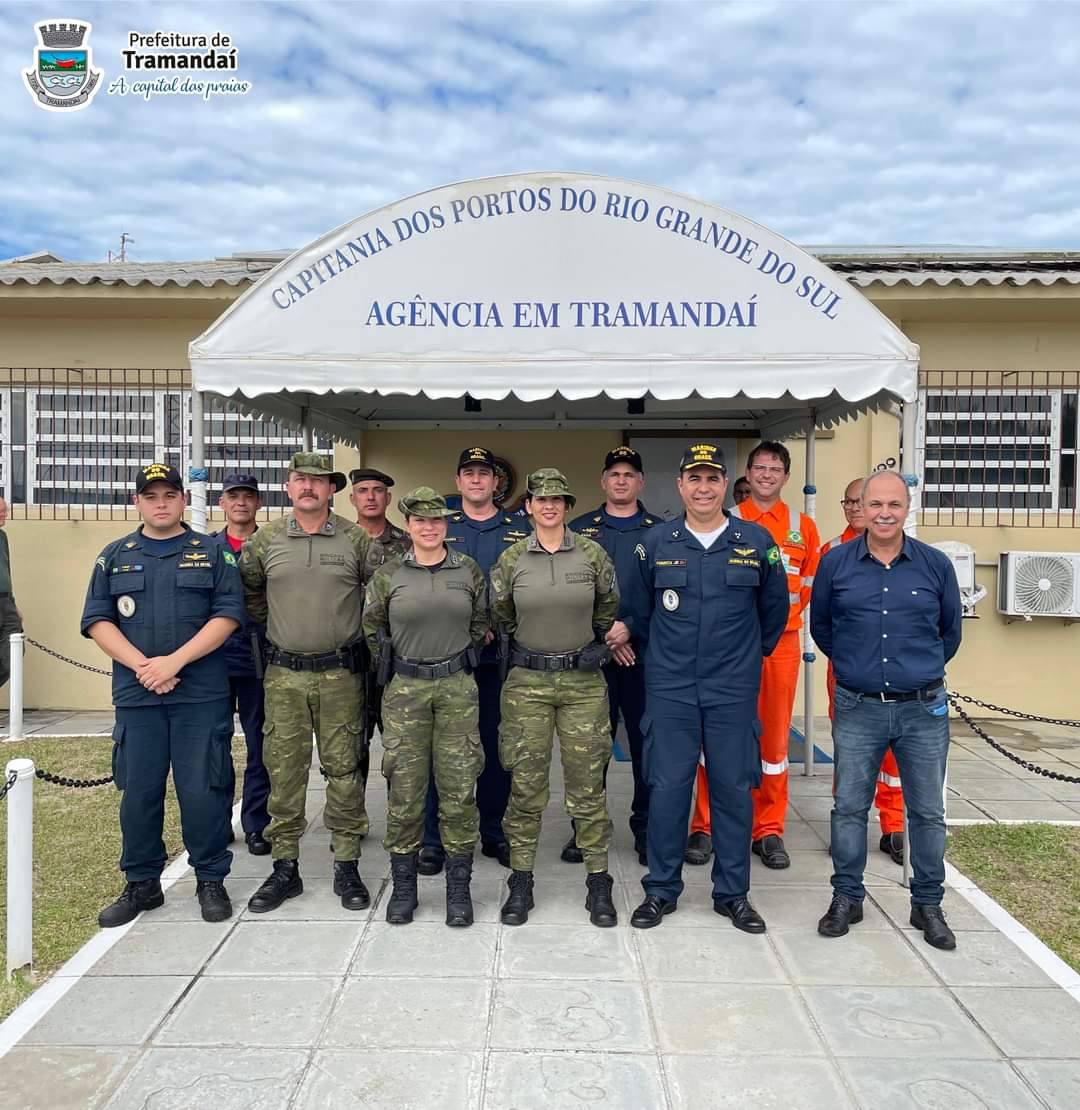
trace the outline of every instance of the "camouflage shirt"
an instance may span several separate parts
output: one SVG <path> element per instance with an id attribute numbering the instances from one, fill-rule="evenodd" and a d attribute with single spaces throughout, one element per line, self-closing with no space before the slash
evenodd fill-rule
<path id="1" fill-rule="evenodd" d="M 266 623 L 269 641 L 286 651 L 305 655 L 333 651 L 355 640 L 360 634 L 364 587 L 381 561 L 381 549 L 360 526 L 332 512 L 323 527 L 313 535 L 305 531 L 291 514 L 261 527 L 243 547 L 239 562 L 247 609 L 254 621 Z"/>
<path id="2" fill-rule="evenodd" d="M 508 627 L 515 639 L 528 650 L 550 652 L 574 652 L 608 631 L 616 618 L 620 598 L 612 560 L 598 543 L 566 529 L 560 549 L 550 554 L 540 544 L 535 534 L 514 543 L 498 558 L 491 575 L 492 621 Z"/>
<path id="3" fill-rule="evenodd" d="M 378 537 L 373 537 L 373 541 L 381 551 L 382 561 L 386 562 L 395 557 L 402 555 L 411 548 L 412 541 L 407 532 L 387 520 L 383 531 Z"/>
<path id="4" fill-rule="evenodd" d="M 418 565 L 411 549 L 378 568 L 367 587 L 363 623 L 364 634 L 373 658 L 378 656 L 378 631 L 380 627 L 390 632 L 395 656 L 413 661 L 438 661 L 457 655 L 472 643 L 480 645 L 489 629 L 486 582 L 478 564 L 466 555 L 449 549 L 443 562 L 435 568 Z"/>

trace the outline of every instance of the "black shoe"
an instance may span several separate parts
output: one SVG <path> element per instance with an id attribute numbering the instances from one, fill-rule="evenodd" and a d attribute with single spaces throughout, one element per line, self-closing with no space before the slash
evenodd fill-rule
<path id="1" fill-rule="evenodd" d="M 590 920 L 593 925 L 600 927 L 611 927 L 617 925 L 617 912 L 612 899 L 613 880 L 609 873 L 605 871 L 589 874 L 586 879 L 587 893 L 585 908 L 590 911 Z"/>
<path id="2" fill-rule="evenodd" d="M 264 838 L 262 831 L 250 832 L 245 835 L 245 840 L 248 852 L 253 855 L 260 856 L 271 854 L 271 845 L 269 841 Z"/>
<path id="3" fill-rule="evenodd" d="M 418 858 L 417 867 L 419 874 L 430 876 L 439 874 L 443 869 L 446 857 L 442 847 L 429 847 L 425 846 L 420 849 Z"/>
<path id="4" fill-rule="evenodd" d="M 641 866 L 648 866 L 647 849 L 647 833 L 643 831 L 634 834 L 634 848 Z"/>
<path id="5" fill-rule="evenodd" d="M 528 911 L 534 908 L 534 880 L 532 871 L 521 871 L 514 869 L 508 880 L 509 894 L 501 909 L 501 922 L 507 925 L 522 925 L 528 920 Z"/>
<path id="6" fill-rule="evenodd" d="M 706 864 L 712 856 L 712 844 L 710 835 L 703 832 L 694 832 L 689 835 L 684 855 L 685 862 L 695 866 L 700 866 Z"/>
<path id="7" fill-rule="evenodd" d="M 473 924 L 474 918 L 473 904 L 471 898 L 470 887 L 473 861 L 471 856 L 457 856 L 446 859 L 446 925 L 451 926 L 469 926 Z"/>
<path id="8" fill-rule="evenodd" d="M 161 907 L 164 903 L 164 896 L 157 878 L 128 882 L 124 890 L 114 902 L 100 912 L 98 919 L 100 927 L 109 928 L 121 926 L 133 920 L 140 912 Z"/>
<path id="9" fill-rule="evenodd" d="M 741 931 L 752 934 L 763 934 L 766 930 L 766 922 L 754 908 L 746 896 L 741 896 L 734 899 L 722 902 L 714 900 L 714 911 L 719 914 L 730 918 L 734 926 Z"/>
<path id="10" fill-rule="evenodd" d="M 956 937 L 947 924 L 941 907 L 934 905 L 912 905 L 909 921 L 913 927 L 923 930 L 924 940 L 933 947 L 943 950 L 954 950 L 956 946 Z"/>
<path id="11" fill-rule="evenodd" d="M 272 873 L 249 899 L 248 908 L 253 913 L 269 912 L 280 907 L 284 901 L 300 895 L 303 891 L 303 884 L 298 868 L 298 861 L 290 859 L 274 860 Z"/>
<path id="12" fill-rule="evenodd" d="M 392 853 L 391 858 L 391 875 L 393 886 L 386 908 L 386 922 L 393 924 L 406 924 L 412 922 L 414 912 L 418 905 L 417 886 L 418 859 L 416 854 L 406 854 Z"/>
<path id="13" fill-rule="evenodd" d="M 584 862 L 584 856 L 582 851 L 576 841 L 576 832 L 572 830 L 570 838 L 561 850 L 560 857 L 562 861 L 573 864 L 580 864 Z"/>
<path id="14" fill-rule="evenodd" d="M 901 831 L 882 835 L 879 844 L 880 851 L 890 856 L 897 865 L 902 866 L 904 861 L 904 837 Z"/>
<path id="15" fill-rule="evenodd" d="M 229 919 L 232 915 L 232 905 L 223 881 L 197 880 L 196 887 L 196 895 L 200 905 L 203 920 L 210 923 L 217 923 Z"/>
<path id="16" fill-rule="evenodd" d="M 670 900 L 654 895 L 648 895 L 640 905 L 633 911 L 630 923 L 633 928 L 651 928 L 661 924 L 663 917 L 677 911 L 677 900 Z"/>
<path id="17" fill-rule="evenodd" d="M 789 868 L 791 862 L 782 838 L 778 835 L 772 834 L 752 841 L 752 851 L 759 856 L 766 867 L 779 870 Z"/>
<path id="18" fill-rule="evenodd" d="M 499 864 L 505 868 L 511 868 L 510 855 L 510 847 L 507 841 L 503 840 L 497 841 L 487 840 L 481 842 L 481 851 L 484 856 L 496 859 Z"/>
<path id="19" fill-rule="evenodd" d="M 844 936 L 849 932 L 849 925 L 861 922 L 863 918 L 863 909 L 861 901 L 856 901 L 840 893 L 834 893 L 831 903 L 825 915 L 819 920 L 817 929 L 820 935 L 832 938 Z"/>
<path id="20" fill-rule="evenodd" d="M 362 910 L 370 907 L 370 894 L 358 872 L 357 860 L 340 861 L 334 860 L 334 871 L 333 892 L 340 897 L 342 907 L 349 910 Z"/>

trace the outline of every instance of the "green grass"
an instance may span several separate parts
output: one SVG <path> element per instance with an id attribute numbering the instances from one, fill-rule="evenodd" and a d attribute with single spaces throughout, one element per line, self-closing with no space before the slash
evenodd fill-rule
<path id="1" fill-rule="evenodd" d="M 0 979 L 0 1021 L 98 931 L 97 913 L 123 889 L 124 877 L 117 867 L 121 846 L 118 816 L 120 793 L 111 785 L 86 789 L 67 788 L 36 780 L 34 784 L 34 862 L 33 981 L 7 982 L 5 973 Z M 26 740 L 0 746 L 4 762 L 17 757 L 31 757 L 38 768 L 70 778 L 95 779 L 110 773 L 111 739 L 107 737 Z M 182 851 L 178 809 L 170 780 L 166 803 L 164 840 L 170 860 Z M 6 803 L 0 803 L 0 891 L 6 891 Z M 6 947 L 6 896 L 0 899 L 0 959 Z M 234 761 L 242 782 L 244 739 L 234 739 Z"/>
<path id="2" fill-rule="evenodd" d="M 949 832 L 947 855 L 952 863 L 1074 968 L 1080 972 L 1080 828 L 1033 824 L 970 826 Z"/>

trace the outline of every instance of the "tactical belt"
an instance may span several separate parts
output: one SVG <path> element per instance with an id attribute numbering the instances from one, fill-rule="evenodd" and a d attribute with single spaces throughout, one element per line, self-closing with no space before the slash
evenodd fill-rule
<path id="1" fill-rule="evenodd" d="M 395 673 L 409 678 L 418 678 L 432 680 L 449 676 L 463 670 L 467 663 L 468 649 L 439 662 L 421 662 L 395 657 L 393 661 L 393 669 Z"/>
<path id="2" fill-rule="evenodd" d="M 862 697 L 874 700 L 879 700 L 886 703 L 895 702 L 904 702 L 929 699 L 942 690 L 944 683 L 939 680 L 918 690 L 907 692 L 882 692 L 864 693 Z"/>
<path id="3" fill-rule="evenodd" d="M 295 671 L 321 672 L 339 668 L 350 669 L 352 665 L 352 653 L 350 649 L 344 648 L 332 652 L 313 654 L 291 654 L 272 644 L 268 644 L 266 659 L 268 664 L 280 666 Z"/>
<path id="4" fill-rule="evenodd" d="M 581 655 L 581 651 L 565 653 L 549 653 L 529 650 L 521 647 L 517 643 L 512 643 L 510 649 L 510 662 L 512 666 L 520 666 L 532 670 L 551 672 L 557 672 L 577 669 Z"/>

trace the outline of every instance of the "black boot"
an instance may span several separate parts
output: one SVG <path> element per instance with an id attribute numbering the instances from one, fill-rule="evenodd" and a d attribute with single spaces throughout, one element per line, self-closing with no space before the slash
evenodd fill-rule
<path id="1" fill-rule="evenodd" d="M 128 882 L 120 896 L 110 905 L 99 913 L 99 925 L 103 928 L 117 927 L 126 924 L 135 918 L 139 912 L 161 907 L 164 903 L 164 896 L 157 878 Z"/>
<path id="2" fill-rule="evenodd" d="M 426 846 L 419 849 L 418 870 L 420 874 L 427 876 L 436 875 L 443 870 L 445 859 L 445 850 L 440 846 Z"/>
<path id="3" fill-rule="evenodd" d="M 446 924 L 450 926 L 468 926 L 474 923 L 474 914 L 470 891 L 472 868 L 472 856 L 449 856 L 446 861 Z"/>
<path id="4" fill-rule="evenodd" d="M 599 927 L 611 927 L 617 925 L 617 912 L 612 899 L 613 880 L 609 873 L 607 871 L 589 874 L 586 879 L 587 893 L 585 908 L 590 911 L 590 922 Z"/>
<path id="5" fill-rule="evenodd" d="M 584 855 L 576 840 L 576 827 L 572 824 L 571 834 L 569 839 L 561 851 L 560 856 L 561 860 L 568 863 L 576 864 L 580 864 L 584 862 Z"/>
<path id="6" fill-rule="evenodd" d="M 357 860 L 341 861 L 335 860 L 333 890 L 341 899 L 341 905 L 348 910 L 365 910 L 370 904 L 370 895 L 358 872 Z"/>
<path id="7" fill-rule="evenodd" d="M 391 858 L 391 874 L 393 885 L 392 891 L 386 907 L 386 922 L 393 924 L 404 924 L 412 922 L 414 912 L 418 905 L 417 888 L 417 854 L 392 853 Z"/>
<path id="8" fill-rule="evenodd" d="M 248 908 L 253 913 L 269 912 L 278 908 L 287 900 L 300 895 L 303 891 L 303 885 L 298 868 L 298 861 L 291 859 L 274 860 L 272 873 L 249 899 Z"/>
<path id="9" fill-rule="evenodd" d="M 522 925 L 528 920 L 528 911 L 534 907 L 533 888 L 534 890 L 533 871 L 521 871 L 514 869 L 508 881 L 509 894 L 501 910 L 501 922 L 508 925 Z"/>
<path id="10" fill-rule="evenodd" d="M 232 916 L 232 904 L 223 882 L 210 880 L 197 880 L 196 887 L 196 895 L 200 905 L 202 920 L 212 923 L 218 923 L 226 920 Z"/>

